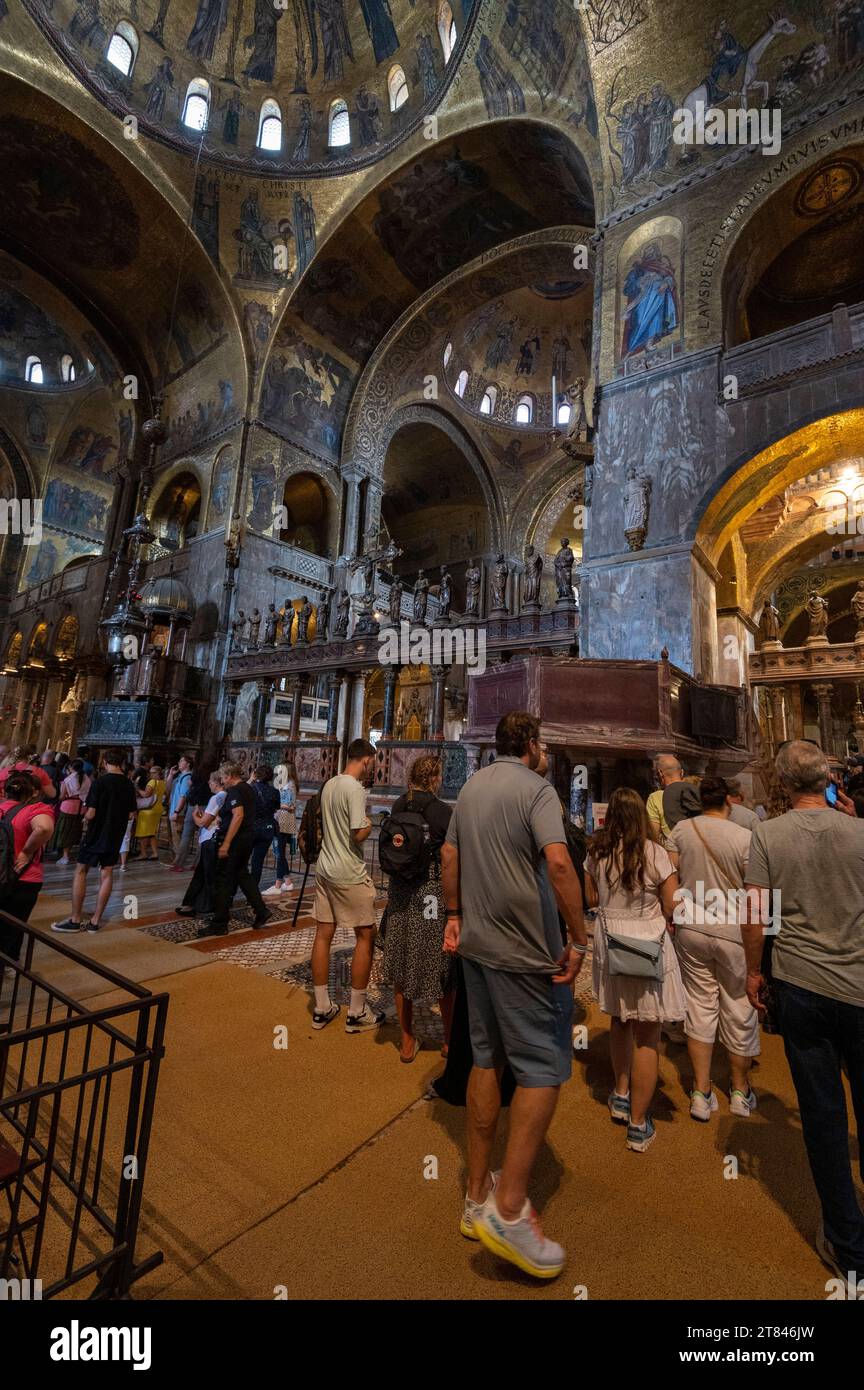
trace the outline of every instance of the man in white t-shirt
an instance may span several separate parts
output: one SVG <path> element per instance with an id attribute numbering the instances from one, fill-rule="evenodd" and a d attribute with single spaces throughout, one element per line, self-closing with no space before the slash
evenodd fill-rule
<path id="1" fill-rule="evenodd" d="M 328 986 L 330 950 L 336 926 L 354 929 L 356 940 L 352 961 L 351 996 L 345 1032 L 356 1033 L 379 1027 L 386 1015 L 370 1008 L 365 997 L 371 971 L 376 920 L 374 907 L 375 890 L 365 866 L 363 845 L 371 830 L 364 785 L 372 778 L 376 754 L 372 743 L 358 738 L 349 745 L 345 771 L 326 783 L 321 794 L 323 838 L 317 861 L 314 909 L 316 928 L 311 964 L 315 998 L 312 1027 L 321 1030 L 339 1014 L 340 1006 L 330 1000 Z"/>
<path id="2" fill-rule="evenodd" d="M 730 1111 L 737 1116 L 748 1117 L 757 1104 L 749 1079 L 751 1060 L 761 1049 L 757 1014 L 747 997 L 746 964 L 740 924 L 747 916 L 746 878 L 751 838 L 750 831 L 730 820 L 727 782 L 721 777 L 704 777 L 699 788 L 703 815 L 680 821 L 667 838 L 666 847 L 677 866 L 679 878 L 674 917 L 676 949 L 687 1000 L 685 1030 L 694 1076 L 690 1113 L 693 1119 L 707 1122 L 719 1107 L 711 1082 L 711 1060 L 717 1034 L 728 1052 L 732 1077 Z"/>

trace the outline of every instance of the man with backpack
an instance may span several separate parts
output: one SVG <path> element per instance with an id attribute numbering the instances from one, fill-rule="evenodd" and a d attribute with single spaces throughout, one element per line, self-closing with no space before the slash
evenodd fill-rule
<path id="1" fill-rule="evenodd" d="M 352 928 L 356 937 L 351 976 L 351 997 L 345 1028 L 346 1032 L 357 1033 L 376 1028 L 384 1021 L 385 1014 L 371 1009 L 365 996 L 372 965 L 375 924 L 375 890 L 365 866 L 363 846 L 371 831 L 364 786 L 372 777 L 376 757 L 373 745 L 364 739 L 355 739 L 348 747 L 345 771 L 325 784 L 320 795 L 322 841 L 317 861 L 314 909 L 316 932 L 311 961 L 315 999 L 312 1027 L 321 1030 L 339 1014 L 341 1007 L 330 1000 L 328 984 L 331 943 L 337 927 Z"/>
<path id="2" fill-rule="evenodd" d="M 650 832 L 654 840 L 665 846 L 668 837 L 680 820 L 700 815 L 702 809 L 698 791 L 693 785 L 685 780 L 684 770 L 675 754 L 664 753 L 657 756 L 654 761 L 655 778 L 659 786 L 647 799 L 646 810 Z"/>

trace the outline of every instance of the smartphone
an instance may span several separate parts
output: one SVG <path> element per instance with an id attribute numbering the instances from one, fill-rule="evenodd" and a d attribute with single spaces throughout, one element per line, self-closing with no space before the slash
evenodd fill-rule
<path id="1" fill-rule="evenodd" d="M 837 787 L 833 781 L 829 781 L 825 789 L 825 798 L 827 803 L 832 807 L 836 807 L 838 799 Z"/>

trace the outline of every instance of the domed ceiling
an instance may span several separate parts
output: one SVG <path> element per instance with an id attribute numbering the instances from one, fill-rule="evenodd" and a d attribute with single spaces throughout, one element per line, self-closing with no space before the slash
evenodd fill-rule
<path id="1" fill-rule="evenodd" d="M 533 428 L 553 428 L 553 377 L 558 398 L 580 376 L 586 384 L 591 373 L 591 339 L 594 282 L 586 272 L 573 272 L 572 278 L 545 280 L 499 296 L 467 314 L 447 335 L 451 348 L 445 369 L 447 383 L 462 408 L 480 416 L 482 400 L 488 389 L 492 399 L 492 409 L 482 413 L 502 424 L 513 423 L 518 400 L 526 394 L 534 398 Z M 468 380 L 461 398 L 455 389 L 461 374 L 467 370 Z"/>
<path id="2" fill-rule="evenodd" d="M 425 114 L 435 108 L 455 75 L 480 0 L 451 0 L 442 15 L 439 0 L 195 0 L 131 0 L 131 6 L 73 0 L 24 0 L 25 7 L 80 80 L 119 116 L 134 114 L 143 133 L 187 152 L 197 152 L 201 137 L 181 123 L 189 83 L 203 78 L 210 87 L 210 112 L 202 150 L 211 161 L 265 173 L 302 173 L 305 177 L 362 167 L 382 157 L 419 126 Z M 106 51 L 119 21 L 131 26 L 138 48 L 129 77 L 107 61 Z M 277 102 L 283 125 L 281 150 L 267 153 L 257 147 L 262 103 L 268 98 Z M 331 104 L 344 99 L 351 121 L 351 145 L 330 149 L 328 143 Z M 393 111 L 393 95 L 402 89 L 395 67 L 402 68 L 408 97 Z M 445 63 L 444 42 L 451 43 L 448 15 L 455 28 L 455 46 Z"/>
<path id="3" fill-rule="evenodd" d="M 46 291 L 51 306 L 42 302 L 38 280 L 10 257 L 0 255 L 0 386 L 23 386 L 27 384 L 26 365 L 31 358 L 37 358 L 42 368 L 40 389 L 74 389 L 95 375 L 96 369 L 87 354 L 100 355 L 101 344 L 96 337 L 86 350 L 77 341 L 75 336 L 57 321 L 57 313 L 65 308 L 67 319 L 75 312 L 55 291 Z M 62 367 L 65 358 L 74 370 L 64 378 Z"/>

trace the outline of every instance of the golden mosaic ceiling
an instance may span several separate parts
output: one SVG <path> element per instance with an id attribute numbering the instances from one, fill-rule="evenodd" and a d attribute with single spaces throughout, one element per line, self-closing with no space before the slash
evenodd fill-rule
<path id="1" fill-rule="evenodd" d="M 452 0 L 445 8 L 436 0 L 183 0 L 102 0 L 24 0 L 25 7 L 79 79 L 117 115 L 134 114 L 144 132 L 162 143 L 195 152 L 201 137 L 182 123 L 189 84 L 203 78 L 209 86 L 210 117 L 203 144 L 208 159 L 247 170 L 310 175 L 343 172 L 381 158 L 421 124 L 425 114 L 436 108 L 453 77 L 473 23 L 474 0 Z M 119 22 L 130 27 L 137 50 L 128 76 L 107 60 L 108 43 Z M 283 123 L 281 150 L 270 153 L 257 147 L 263 101 L 275 101 Z M 331 148 L 329 141 L 331 105 L 339 99 L 346 103 L 352 126 L 351 146 Z"/>

